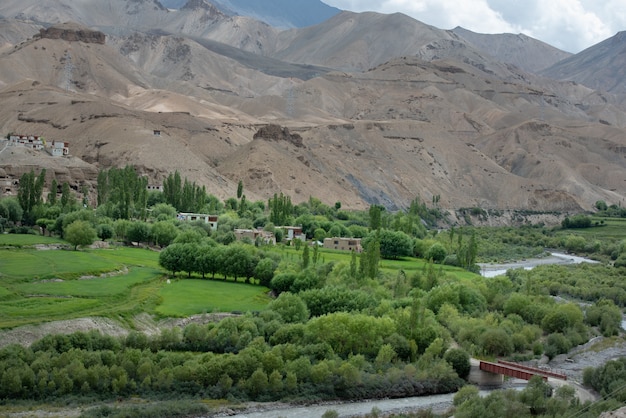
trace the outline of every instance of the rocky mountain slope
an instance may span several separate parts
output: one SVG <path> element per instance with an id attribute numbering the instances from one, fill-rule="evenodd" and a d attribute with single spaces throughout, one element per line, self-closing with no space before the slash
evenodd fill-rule
<path id="1" fill-rule="evenodd" d="M 540 41 L 534 39 L 523 34 L 484 34 L 476 33 L 460 27 L 458 27 L 452 30 L 457 35 L 481 50 L 490 54 L 502 62 L 513 64 L 526 71 L 533 72 L 537 72 L 547 68 L 571 56 L 572 54 L 558 49 Z"/>
<path id="2" fill-rule="evenodd" d="M 541 74 L 552 79 L 573 81 L 583 84 L 591 88 L 621 95 L 626 94 L 626 85 L 624 81 L 626 77 L 626 31 L 618 33 L 614 36 L 569 58 L 556 63 L 550 67 L 543 70 Z"/>
<path id="3" fill-rule="evenodd" d="M 473 207 L 554 211 L 590 210 L 597 199 L 620 204 L 626 191 L 626 110 L 621 95 L 604 93 L 580 84 L 537 76 L 485 51 L 489 44 L 465 39 L 471 35 L 437 29 L 403 15 L 343 12 L 314 27 L 281 30 L 245 16 L 229 16 L 207 0 L 190 0 L 180 11 L 169 11 L 153 0 L 55 0 L 51 2 L 8 0 L 0 4 L 1 26 L 15 29 L 0 37 L 4 45 L 0 51 L 0 133 L 29 133 L 70 142 L 70 152 L 94 169 L 133 164 L 156 185 L 175 169 L 223 199 L 234 195 L 238 181 L 243 180 L 248 199 L 265 199 L 281 191 L 297 203 L 315 196 L 332 205 L 339 200 L 345 208 L 364 208 L 376 202 L 393 210 L 405 208 L 417 195 L 427 202 L 437 195 L 443 208 Z M 106 34 L 105 44 L 41 37 L 38 30 L 66 19 Z M 516 57 L 555 59 L 555 50 L 522 37 Z M 0 166 L 17 172 L 10 153 L 0 152 Z M 29 152 L 30 166 L 52 164 L 50 160 Z M 88 174 L 71 179 L 76 185 L 94 183 Z"/>

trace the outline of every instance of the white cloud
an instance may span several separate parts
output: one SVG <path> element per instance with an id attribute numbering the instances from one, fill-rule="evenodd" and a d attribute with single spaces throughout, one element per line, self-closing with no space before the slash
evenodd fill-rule
<path id="1" fill-rule="evenodd" d="M 322 0 L 327 4 L 343 9 L 357 12 L 374 11 L 385 13 L 402 12 L 423 22 L 444 29 L 449 29 L 459 26 L 480 33 L 523 33 L 570 52 L 577 52 L 612 36 L 619 31 L 626 30 L 626 0 L 462 0 Z"/>

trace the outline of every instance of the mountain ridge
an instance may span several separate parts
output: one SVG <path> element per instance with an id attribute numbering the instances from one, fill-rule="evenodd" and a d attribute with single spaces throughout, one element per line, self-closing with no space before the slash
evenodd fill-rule
<path id="1" fill-rule="evenodd" d="M 619 204 L 626 191 L 626 135 L 624 96 L 595 90 L 578 83 L 551 79 L 508 62 L 452 31 L 441 30 L 400 14 L 342 12 L 314 27 L 280 30 L 246 16 L 229 16 L 209 6 L 171 12 L 151 1 L 89 0 L 79 4 L 65 0 L 54 0 L 61 9 L 48 9 L 35 0 L 9 1 L 0 5 L 0 14 L 9 17 L 0 24 L 17 30 L 0 36 L 0 95 L 5 105 L 0 111 L 0 127 L 3 132 L 27 132 L 70 141 L 72 154 L 96 168 L 133 164 L 155 184 L 175 170 L 207 187 L 208 191 L 222 198 L 233 196 L 239 181 L 244 182 L 248 199 L 265 199 L 284 191 L 296 203 L 315 196 L 330 204 L 341 201 L 344 208 L 363 209 L 375 203 L 397 211 L 407 207 L 417 195 L 426 201 L 437 195 L 443 208 L 471 207 L 555 211 L 591 210 L 596 200 Z M 64 18 L 107 34 L 105 45 L 36 37 L 40 29 Z M 255 134 L 268 124 L 286 128 L 302 137 L 301 147 L 287 141 L 255 140 Z M 530 50 L 526 56 L 544 56 L 537 42 L 521 37 Z M 94 180 L 81 176 L 72 177 L 74 187 L 86 184 L 93 189 Z M 0 168 L 11 166 L 9 156 L 0 154 Z M 119 6 L 116 16 L 99 16 Z"/>

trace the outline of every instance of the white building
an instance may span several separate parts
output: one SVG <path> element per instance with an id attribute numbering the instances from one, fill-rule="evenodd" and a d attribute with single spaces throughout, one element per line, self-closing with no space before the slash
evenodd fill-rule
<path id="1" fill-rule="evenodd" d="M 218 222 L 218 216 L 216 215 L 203 214 L 193 213 L 179 213 L 177 216 L 178 220 L 183 221 L 190 221 L 188 222 L 197 221 L 201 221 L 210 225 L 212 231 L 217 230 Z"/>
<path id="2" fill-rule="evenodd" d="M 53 140 L 50 147 L 49 148 L 49 153 L 53 156 L 65 156 L 69 155 L 69 143 L 60 141 Z"/>

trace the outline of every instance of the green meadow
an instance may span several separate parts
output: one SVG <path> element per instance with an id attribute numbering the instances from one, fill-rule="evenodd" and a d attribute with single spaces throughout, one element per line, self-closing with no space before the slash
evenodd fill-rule
<path id="1" fill-rule="evenodd" d="M 27 246 L 53 244 L 64 244 L 69 245 L 67 242 L 59 238 L 42 236 L 35 235 L 29 234 L 20 235 L 14 234 L 0 234 L 0 246 L 17 246 L 15 247 Z"/>
<path id="2" fill-rule="evenodd" d="M 213 280 L 183 279 L 181 275 L 167 284 L 167 274 L 158 266 L 158 253 L 150 250 L 121 247 L 117 248 L 79 251 L 61 250 L 38 250 L 26 247 L 48 242 L 45 238 L 27 235 L 2 235 L 5 248 L 0 249 L 0 329 L 57 320 L 91 316 L 100 316 L 129 320 L 136 314 L 143 312 L 160 316 L 184 316 L 211 311 L 246 311 L 263 309 L 269 301 L 266 288 L 251 285 Z"/>
<path id="3" fill-rule="evenodd" d="M 4 247 L 0 248 L 0 329 L 55 320 L 92 316 L 101 316 L 131 321 L 134 315 L 144 312 L 161 317 L 181 317 L 208 312 L 258 311 L 264 309 L 270 301 L 267 288 L 233 281 L 201 279 L 195 275 L 188 279 L 183 272 L 168 281 L 168 274 L 158 266 L 158 252 L 145 249 L 118 247 L 107 249 L 73 251 L 65 249 L 36 250 L 32 247 L 37 244 L 63 243 L 61 240 L 31 235 L 1 235 Z M 408 276 L 429 268 L 424 261 L 412 258 L 394 260 L 381 260 L 381 270 L 388 273 L 403 272 Z M 351 253 L 320 249 L 319 263 L 351 263 Z M 438 265 L 434 267 L 454 277 L 465 279 L 476 277 L 473 273 L 454 267 Z M 302 258 L 302 249 L 279 247 L 275 250 L 285 259 L 294 262 Z"/>

